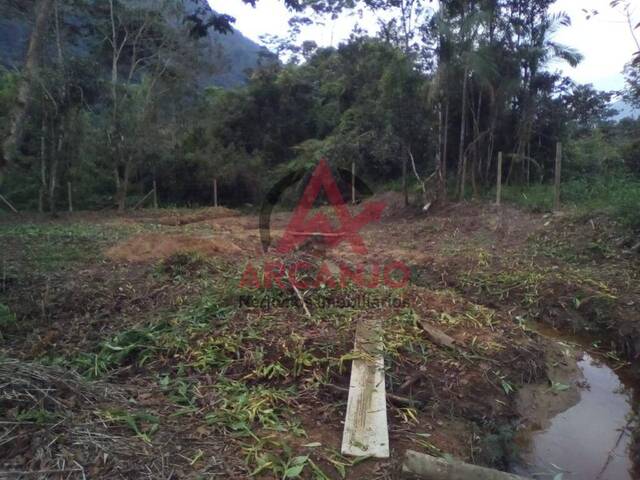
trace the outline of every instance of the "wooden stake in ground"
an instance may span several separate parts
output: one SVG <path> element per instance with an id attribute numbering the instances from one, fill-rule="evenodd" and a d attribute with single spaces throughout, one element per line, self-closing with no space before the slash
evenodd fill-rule
<path id="1" fill-rule="evenodd" d="M 73 213 L 73 209 L 72 192 L 72 186 L 71 182 L 67 182 L 68 203 L 68 211 L 71 213 Z"/>
<path id="2" fill-rule="evenodd" d="M 502 185 L 502 177 L 503 157 L 503 153 L 499 151 L 498 156 L 497 176 L 496 189 L 496 205 L 499 206 L 501 205 Z"/>
<path id="3" fill-rule="evenodd" d="M 352 362 L 350 385 L 341 450 L 342 454 L 356 457 L 369 456 L 377 458 L 389 458 L 389 441 L 387 420 L 384 363 L 382 352 L 381 322 L 373 320 L 361 320 L 357 326 L 354 352 L 357 357 Z"/>
<path id="4" fill-rule="evenodd" d="M 352 204 L 355 205 L 356 201 L 355 177 L 356 168 L 355 163 L 356 162 L 352 162 L 352 167 L 351 172 L 352 176 L 351 187 L 351 194 Z"/>
<path id="5" fill-rule="evenodd" d="M 157 188 L 157 184 L 155 178 L 153 181 L 153 201 L 154 209 L 158 209 L 158 203 Z"/>
<path id="6" fill-rule="evenodd" d="M 408 188 L 407 171 L 407 160 L 406 156 L 403 157 L 402 170 L 402 184 L 404 200 L 404 205 L 405 207 L 409 206 Z"/>
<path id="7" fill-rule="evenodd" d="M 12 212 L 17 214 L 18 212 L 15 208 L 4 196 L 0 195 L 0 200 L 6 204 L 11 210 Z"/>
<path id="8" fill-rule="evenodd" d="M 561 201 L 560 189 L 561 183 L 561 173 L 562 151 L 562 143 L 558 141 L 556 150 L 555 171 L 554 199 L 554 211 L 560 211 Z"/>
<path id="9" fill-rule="evenodd" d="M 217 179 L 214 179 L 213 184 L 214 202 L 214 207 L 218 207 L 218 190 Z"/>

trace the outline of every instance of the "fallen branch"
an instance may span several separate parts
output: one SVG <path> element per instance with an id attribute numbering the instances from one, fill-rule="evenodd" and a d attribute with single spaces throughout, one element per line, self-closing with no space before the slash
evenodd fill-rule
<path id="1" fill-rule="evenodd" d="M 402 406 L 414 408 L 422 406 L 422 402 L 406 397 L 387 392 L 386 397 L 391 401 Z M 348 394 L 350 389 L 331 384 L 322 384 L 326 388 L 340 394 L 344 393 Z"/>
<path id="2" fill-rule="evenodd" d="M 525 480 L 524 478 L 516 475 L 507 473 L 454 460 L 447 460 L 416 452 L 407 449 L 405 456 L 405 461 L 403 462 L 402 471 L 404 478 L 439 480 L 458 480 L 463 479 L 486 480 Z"/>
<path id="3" fill-rule="evenodd" d="M 155 191 L 155 189 L 152 189 L 149 193 L 142 198 L 133 208 L 133 210 L 137 210 Z"/>
<path id="4" fill-rule="evenodd" d="M 294 282 L 292 282 L 288 272 L 286 268 L 285 270 L 287 279 L 288 279 L 290 284 L 299 300 L 303 309 L 305 313 L 308 318 L 311 318 L 312 316 L 301 293 L 297 287 L 296 287 Z"/>
<path id="5" fill-rule="evenodd" d="M 426 184 L 435 176 L 439 173 L 439 168 L 434 171 L 427 179 L 423 181 L 418 173 L 414 157 L 410 149 L 408 149 L 408 154 L 410 158 L 413 172 L 423 192 L 423 200 L 425 204 L 422 211 L 427 212 L 431 206 L 431 202 L 427 202 L 427 193 Z"/>
<path id="6" fill-rule="evenodd" d="M 0 200 L 2 200 L 13 212 L 14 213 L 19 213 L 15 207 L 2 195 L 0 193 Z"/>
<path id="7" fill-rule="evenodd" d="M 631 424 L 633 420 L 629 420 L 620 433 L 618 437 L 616 442 L 613 447 L 609 452 L 605 463 L 596 478 L 596 480 L 600 480 L 606 471 L 611 462 L 615 457 L 615 451 L 619 446 L 621 441 L 625 434 L 627 434 Z"/>
<path id="8" fill-rule="evenodd" d="M 423 320 L 419 322 L 421 326 L 424 330 L 429 340 L 438 345 L 441 346 L 454 349 L 456 346 L 456 341 L 451 337 L 446 334 L 439 329 Z"/>
<path id="9" fill-rule="evenodd" d="M 425 373 L 421 371 L 418 372 L 412 375 L 400 386 L 398 390 L 401 392 L 405 392 L 411 387 L 417 383 L 424 377 L 425 377 Z"/>

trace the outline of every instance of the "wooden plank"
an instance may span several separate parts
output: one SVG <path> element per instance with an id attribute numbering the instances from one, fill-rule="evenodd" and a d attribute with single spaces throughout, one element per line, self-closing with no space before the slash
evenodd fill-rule
<path id="1" fill-rule="evenodd" d="M 379 321 L 360 321 L 357 327 L 354 352 L 362 357 L 353 360 L 352 365 L 350 385 L 342 444 L 342 454 L 356 457 L 369 456 L 377 458 L 389 458 L 389 440 L 387 419 L 384 365 L 382 350 L 381 325 Z"/>

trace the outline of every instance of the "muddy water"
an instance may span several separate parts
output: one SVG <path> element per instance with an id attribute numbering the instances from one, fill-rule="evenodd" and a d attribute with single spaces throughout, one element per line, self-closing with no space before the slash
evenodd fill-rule
<path id="1" fill-rule="evenodd" d="M 583 352 L 577 351 L 562 343 L 550 369 L 550 385 L 538 386 L 537 391 L 524 392 L 533 402 L 523 402 L 530 411 L 524 414 L 529 420 L 529 426 L 520 439 L 522 451 L 521 462 L 513 472 L 533 478 L 596 480 L 633 480 L 632 465 L 629 451 L 631 440 L 629 425 L 633 407 L 633 393 L 612 369 Z M 549 418 L 544 419 L 544 412 L 534 412 L 564 401 L 564 407 L 548 410 Z M 551 402 L 545 397 L 553 397 Z"/>

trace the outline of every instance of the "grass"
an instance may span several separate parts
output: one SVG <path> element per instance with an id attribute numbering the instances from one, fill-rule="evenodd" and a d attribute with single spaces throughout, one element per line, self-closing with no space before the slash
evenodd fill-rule
<path id="1" fill-rule="evenodd" d="M 116 227 L 78 223 L 68 225 L 36 224 L 0 225 L 0 242 L 10 247 L 13 246 L 25 254 L 26 264 L 32 269 L 42 272 L 51 272 L 71 268 L 80 262 L 86 262 L 100 258 L 100 253 L 105 246 L 121 237 L 124 231 Z M 8 253 L 7 258 L 13 257 Z"/>
<path id="2" fill-rule="evenodd" d="M 570 180 L 563 183 L 561 189 L 563 205 L 574 207 L 581 213 L 600 212 L 608 214 L 628 228 L 640 231 L 640 180 L 621 176 L 613 176 L 605 178 L 601 177 Z M 525 208 L 539 212 L 547 212 L 552 210 L 553 204 L 553 185 L 536 184 L 529 187 L 517 186 L 504 186 L 503 191 L 504 201 L 514 203 Z"/>

